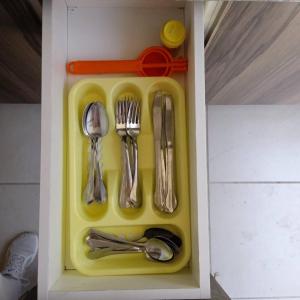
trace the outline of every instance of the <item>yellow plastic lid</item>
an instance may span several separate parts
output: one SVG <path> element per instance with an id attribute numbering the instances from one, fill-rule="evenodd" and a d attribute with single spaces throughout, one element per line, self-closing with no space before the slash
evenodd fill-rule
<path id="1" fill-rule="evenodd" d="M 160 37 L 163 44 L 165 46 L 169 48 L 176 48 L 182 45 L 185 39 L 186 35 L 186 31 L 184 26 L 183 23 L 177 20 L 169 20 L 169 21 L 165 23 L 161 31 Z"/>

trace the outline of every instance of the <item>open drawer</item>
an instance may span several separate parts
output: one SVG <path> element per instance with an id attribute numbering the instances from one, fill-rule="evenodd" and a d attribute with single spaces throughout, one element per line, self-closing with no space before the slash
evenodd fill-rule
<path id="1" fill-rule="evenodd" d="M 39 278 L 38 284 L 39 299 L 170 299 L 210 298 L 209 271 L 209 252 L 208 223 L 206 132 L 206 114 L 204 90 L 204 40 L 203 1 L 177 1 L 115 0 L 111 1 L 99 0 L 51 0 L 43 2 L 43 63 L 42 86 L 42 144 L 41 167 L 40 225 Z M 159 32 L 163 23 L 172 18 L 184 21 L 188 31 L 187 41 L 184 54 L 189 60 L 189 72 L 185 75 L 178 75 L 174 77 L 185 89 L 188 133 L 191 226 L 191 258 L 186 266 L 178 272 L 170 274 L 101 276 L 89 277 L 81 274 L 75 270 L 68 256 L 67 230 L 66 225 L 68 221 L 67 207 L 68 203 L 67 166 L 68 151 L 67 146 L 67 112 L 68 94 L 71 86 L 84 76 L 70 76 L 66 74 L 65 65 L 67 61 L 78 59 L 105 59 L 109 58 L 122 59 L 137 57 L 144 48 L 159 44 Z"/>

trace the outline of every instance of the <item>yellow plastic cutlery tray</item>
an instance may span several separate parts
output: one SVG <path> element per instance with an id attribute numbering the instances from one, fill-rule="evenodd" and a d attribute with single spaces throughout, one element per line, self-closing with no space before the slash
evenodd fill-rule
<path id="1" fill-rule="evenodd" d="M 82 80 L 76 83 L 70 90 L 68 102 L 68 137 L 69 141 L 68 154 L 68 224 L 68 235 L 67 239 L 69 255 L 73 265 L 79 272 L 90 276 L 135 274 L 166 273 L 176 272 L 188 264 L 191 249 L 190 228 L 188 165 L 187 136 L 184 91 L 176 81 L 167 77 L 152 77 L 146 78 L 125 77 L 121 78 L 95 78 Z M 160 89 L 168 92 L 173 96 L 175 117 L 175 149 L 176 191 L 178 206 L 173 214 L 162 213 L 156 209 L 153 202 L 155 178 L 155 160 L 152 118 L 152 106 L 154 93 Z M 115 131 L 115 104 L 119 96 L 133 94 L 141 99 L 141 131 L 138 137 L 139 173 L 139 185 L 142 197 L 142 206 L 137 209 L 120 209 L 118 203 L 120 182 L 121 178 L 121 151 L 120 138 Z M 114 255 L 91 261 L 87 256 L 89 249 L 84 240 L 90 227 L 119 235 L 129 239 L 137 239 L 143 235 L 144 230 L 151 227 L 159 227 L 168 229 L 180 236 L 182 243 L 181 253 L 168 263 L 149 261 L 143 253 Z M 102 140 L 102 157 L 104 180 L 108 195 L 108 201 L 105 205 L 96 204 L 86 205 L 83 199 L 83 192 L 87 183 L 88 173 L 88 159 L 89 139 L 82 132 L 81 121 L 84 108 L 88 103 L 99 100 L 106 108 L 109 121 L 109 132 Z"/>

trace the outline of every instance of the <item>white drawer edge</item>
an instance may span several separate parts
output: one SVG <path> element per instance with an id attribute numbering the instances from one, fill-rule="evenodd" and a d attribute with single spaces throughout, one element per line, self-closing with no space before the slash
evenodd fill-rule
<path id="1" fill-rule="evenodd" d="M 196 288 L 192 289 L 155 289 L 147 290 L 118 290 L 120 291 L 108 290 L 99 292 L 95 291 L 91 291 L 87 292 L 85 291 L 79 292 L 75 292 L 63 291 L 65 292 L 51 291 L 49 293 L 49 300 L 83 300 L 81 299 L 90 300 L 98 300 L 102 299 L 109 300 L 138 300 L 145 299 L 143 300 L 152 299 L 168 299 L 200 299 L 201 295 L 200 288 Z"/>

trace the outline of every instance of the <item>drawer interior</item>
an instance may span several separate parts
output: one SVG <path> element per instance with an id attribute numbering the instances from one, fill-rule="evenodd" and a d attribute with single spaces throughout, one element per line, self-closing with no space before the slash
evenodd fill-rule
<path id="1" fill-rule="evenodd" d="M 191 233 L 192 249 L 191 259 L 181 271 L 173 274 L 163 275 L 149 275 L 88 277 L 80 274 L 75 270 L 70 260 L 65 222 L 69 217 L 65 214 L 68 204 L 66 200 L 67 191 L 66 178 L 67 166 L 56 165 L 58 178 L 51 174 L 57 187 L 53 192 L 54 196 L 49 204 L 50 217 L 49 224 L 49 270 L 47 276 L 47 287 L 55 300 L 61 292 L 89 291 L 98 292 L 108 290 L 142 290 L 150 294 L 157 289 L 166 291 L 164 298 L 176 296 L 183 299 L 186 295 L 186 289 L 190 291 L 189 297 L 194 294 L 196 298 L 209 293 L 209 270 L 208 241 L 207 232 L 208 228 L 206 204 L 206 140 L 203 59 L 203 3 L 197 3 L 181 1 L 92 1 L 68 0 L 66 1 L 53 1 L 51 8 L 51 45 L 53 70 L 52 91 L 51 96 L 53 100 L 52 109 L 56 113 L 57 123 L 53 122 L 52 132 L 56 132 L 61 139 L 61 145 L 56 149 L 60 161 L 66 161 L 68 156 L 66 142 L 68 138 L 67 127 L 67 97 L 70 87 L 81 79 L 94 76 L 82 76 L 66 75 L 65 68 L 65 63 L 72 60 L 87 59 L 133 59 L 138 57 L 142 50 L 148 47 L 160 44 L 160 29 L 165 22 L 170 19 L 178 19 L 185 23 L 188 31 L 187 42 L 181 53 L 189 59 L 189 74 L 172 76 L 181 84 L 186 93 L 187 127 L 188 133 L 190 168 Z M 201 245 L 199 238 L 206 240 L 206 246 Z M 203 151 L 196 150 L 197 143 L 203 147 Z M 201 258 L 199 254 L 199 247 L 203 250 Z M 204 205 L 199 198 L 202 192 Z M 207 275 L 200 275 L 204 270 Z M 199 163 L 203 169 L 198 170 Z M 204 283 L 202 291 L 200 282 Z M 203 204 L 203 211 L 199 209 Z"/>

